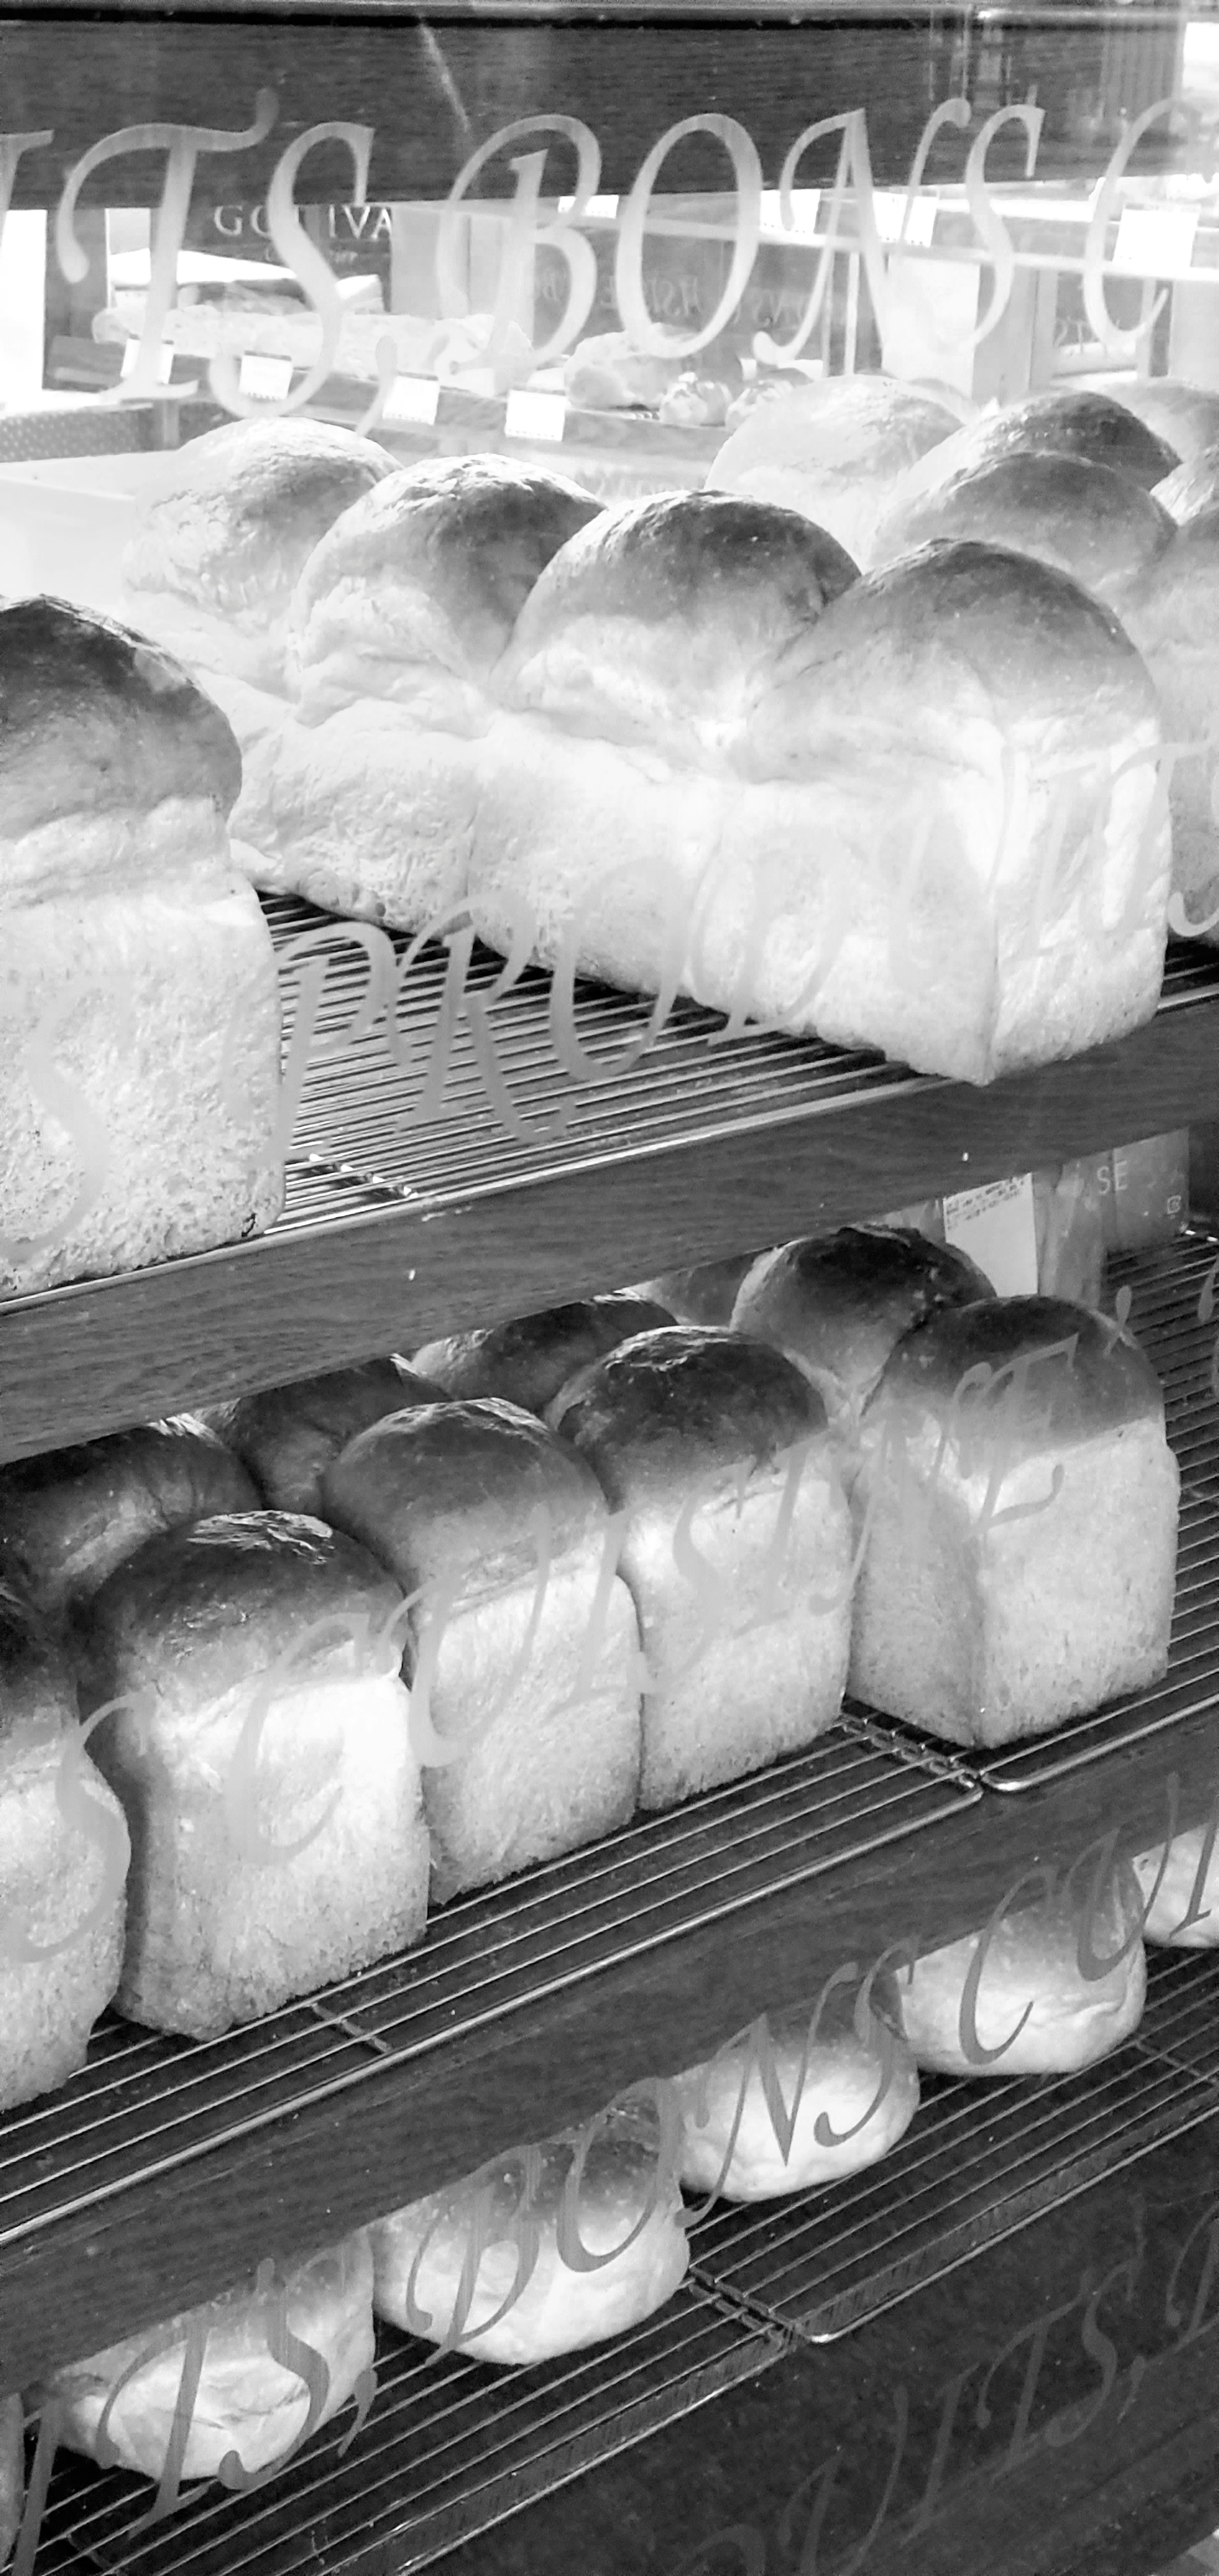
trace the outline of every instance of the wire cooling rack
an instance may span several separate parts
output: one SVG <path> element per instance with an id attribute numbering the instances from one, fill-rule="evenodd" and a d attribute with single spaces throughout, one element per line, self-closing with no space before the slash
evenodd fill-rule
<path id="1" fill-rule="evenodd" d="M 610 1166 L 679 1142 L 789 1124 L 816 1110 L 868 1097 L 930 1090 L 936 1082 L 875 1055 L 760 1030 L 730 1035 L 721 1016 L 679 1000 L 656 1029 L 648 1000 L 579 983 L 566 1010 L 551 977 L 531 968 L 494 1000 L 506 974 L 503 961 L 457 937 L 418 944 L 384 931 L 397 961 L 396 990 L 372 999 L 368 934 L 289 897 L 265 897 L 264 905 L 281 962 L 289 1066 L 304 977 L 325 963 L 325 980 L 309 1008 L 307 1064 L 299 1087 L 283 1227 L 327 1225 L 391 1201 L 430 1204 L 590 1167 Z M 1166 1014 L 1219 995 L 1219 952 L 1177 941 L 1169 949 L 1160 1008 Z"/>
<path id="2" fill-rule="evenodd" d="M 365 2086 L 393 2062 L 414 2059 L 592 1976 L 616 1961 L 674 1940 L 703 1922 L 731 1917 L 785 1888 L 926 1827 L 980 1794 L 948 1773 L 923 1772 L 837 1727 L 810 1749 L 749 1780 L 698 1798 L 671 1814 L 647 1819 L 570 1858 L 530 1872 L 500 1890 L 454 1903 L 435 1914 L 422 1945 L 212 2043 L 153 2037 L 111 2016 L 94 2037 L 86 2069 L 60 2092 L 0 2120 L 0 2246 L 256 2131 L 308 2103 Z"/>

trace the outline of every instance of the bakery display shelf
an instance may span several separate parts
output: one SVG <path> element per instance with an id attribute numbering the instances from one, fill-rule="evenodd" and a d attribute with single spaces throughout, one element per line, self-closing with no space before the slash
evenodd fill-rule
<path id="1" fill-rule="evenodd" d="M 80 2576 L 104 2567 L 129 2576 L 291 2576 L 306 2567 L 365 2572 L 428 2567 L 461 2543 L 770 2367 L 801 2343 L 832 2341 L 1219 2112 L 1219 2046 L 1211 2051 L 1208 2074 L 1183 2071 L 1180 2031 L 1217 2017 L 1219 1961 L 1173 1953 L 1152 1961 L 1147 2013 L 1138 2037 L 1100 2066 L 1076 2077 L 1005 2083 L 928 2082 L 914 2125 L 871 2174 L 761 2209 L 721 2210 L 694 2230 L 688 2283 L 656 2318 L 602 2348 L 522 2372 L 501 2372 L 463 2356 L 439 2355 L 385 2327 L 379 2331 L 376 2399 L 355 2440 L 342 2418 L 261 2495 L 235 2500 L 212 2486 L 190 2497 L 169 2520 L 150 2524 L 148 2486 L 62 2457 L 53 2474 L 37 2576 Z"/>
<path id="2" fill-rule="evenodd" d="M 1121 1043 L 981 1089 L 916 1075 L 876 1057 L 758 1031 L 729 1037 L 715 1015 L 680 1003 L 646 1046 L 649 1006 L 633 997 L 580 987 L 568 1021 L 544 976 L 529 970 L 497 1000 L 502 961 L 429 942 L 398 968 L 392 1049 L 383 995 L 369 1002 L 369 962 L 357 930 L 281 897 L 267 905 L 284 972 L 289 1099 L 296 1099 L 286 1214 L 262 1240 L 107 1280 L 6 1300 L 0 1308 L 0 1455 L 20 1456 L 261 1386 L 276 1384 L 571 1297 L 1107 1147 L 1114 1137 L 1169 1132 L 1219 1106 L 1219 952 L 1182 943 L 1172 949 L 1156 1020 Z M 308 1024 L 294 1014 L 308 975 Z"/>
<path id="3" fill-rule="evenodd" d="M 979 1797 L 966 1783 L 901 1764 L 840 1728 L 809 1750 L 754 1778 L 633 1826 L 571 1859 L 534 1870 L 498 1891 L 453 1903 L 432 1916 L 424 1944 L 221 2039 L 203 2044 L 151 2035 L 110 2016 L 96 2031 L 85 2070 L 59 2092 L 0 2119 L 0 2385 L 17 2385 L 70 2326 L 53 2316 L 55 2298 L 69 2297 L 69 2254 L 61 2274 L 57 2246 L 103 2223 L 109 2263 L 118 2263 L 125 2231 L 138 2232 L 143 2193 L 171 2183 L 222 2152 L 239 2174 L 243 2148 L 261 2134 L 278 2155 L 280 2125 L 329 2108 L 358 2123 L 374 2093 L 393 2147 L 394 2179 L 368 2181 L 353 2221 L 441 2183 L 522 2135 L 490 2091 L 475 2105 L 459 2083 L 447 2132 L 428 2081 L 438 2054 L 461 2061 L 462 2044 L 482 2033 L 501 2070 L 512 2021 L 584 1989 L 596 2014 L 599 1979 L 706 1927 L 731 1927 L 770 1898 L 925 1829 Z M 39 2296 L 29 2290 L 31 2250 L 41 2254 Z M 619 2079 L 625 2084 L 650 2070 L 633 2057 Z M 119 2307 L 133 2295 L 131 2282 L 111 2292 Z M 585 2106 L 592 2115 L 612 2087 L 607 2083 Z M 184 2293 L 176 2279 L 166 2282 L 168 2305 Z M 566 2080 L 561 2062 L 551 2069 L 551 2087 Z"/>
<path id="4" fill-rule="evenodd" d="M 1162 1952 L 1150 1955 L 1147 2007 L 1138 2034 L 1089 2071 L 1066 2077 L 972 2081 L 924 2077 L 921 2106 L 905 2135 L 876 2168 L 840 2183 L 757 2208 L 720 2209 L 692 2239 L 694 2277 L 763 2313 L 778 2327 L 824 2343 L 849 2332 L 1084 2190 L 1219 2111 L 1219 1960 L 1200 1953 Z"/>
<path id="5" fill-rule="evenodd" d="M 314 2576 L 320 2568 L 364 2576 L 426 2568 L 468 2539 L 770 2367 L 784 2352 L 786 2339 L 715 2294 L 689 2282 L 655 2319 L 602 2348 L 518 2373 L 500 2371 L 461 2356 L 439 2355 L 384 2326 L 378 2330 L 377 2395 L 367 2422 L 342 2455 L 351 2415 L 314 2441 L 262 2496 L 233 2500 L 215 2486 L 198 2490 L 169 2518 L 140 2532 L 131 2528 L 148 2514 L 150 2489 L 122 2472 L 103 2475 L 62 2453 L 52 2479 L 36 2576 L 96 2576 L 100 2568 L 131 2576 Z"/>

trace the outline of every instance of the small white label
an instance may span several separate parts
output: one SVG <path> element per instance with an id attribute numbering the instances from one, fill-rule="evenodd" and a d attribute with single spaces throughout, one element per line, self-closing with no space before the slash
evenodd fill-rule
<path id="1" fill-rule="evenodd" d="M 933 239 L 938 200 L 934 193 L 920 193 L 910 199 L 905 191 L 877 191 L 873 201 L 878 235 L 883 244 L 895 245 L 901 240 L 904 247 L 928 247 Z"/>
<path id="2" fill-rule="evenodd" d="M 1125 208 L 1121 216 L 1112 261 L 1113 268 L 1151 280 L 1189 276 L 1199 215 L 1197 208 Z"/>
<path id="3" fill-rule="evenodd" d="M 241 356 L 239 372 L 239 390 L 243 395 L 270 401 L 282 400 L 290 393 L 293 369 L 291 358 L 252 353 Z"/>
<path id="4" fill-rule="evenodd" d="M 563 440 L 566 415 L 566 402 L 563 395 L 526 389 L 513 389 L 508 395 L 504 427 L 506 436 L 516 439 L 559 443 Z"/>
<path id="5" fill-rule="evenodd" d="M 134 373 L 139 360 L 141 344 L 137 339 L 129 339 L 124 348 L 121 365 L 121 379 L 126 380 Z M 174 356 L 175 352 L 171 344 L 162 344 L 158 353 L 157 380 L 162 384 L 167 384 L 171 381 Z"/>
<path id="6" fill-rule="evenodd" d="M 440 387 L 438 378 L 398 374 L 386 398 L 382 418 L 386 423 L 401 422 L 432 427 L 437 421 Z"/>
<path id="7" fill-rule="evenodd" d="M 1039 1286 L 1033 1179 L 1029 1174 L 945 1197 L 943 1205 L 946 1240 L 974 1260 L 1000 1296 L 1036 1295 Z"/>
<path id="8" fill-rule="evenodd" d="M 778 190 L 763 191 L 761 201 L 762 224 L 767 234 L 777 234 L 780 239 L 813 240 L 817 238 L 817 223 L 822 191 L 815 189 L 795 189 L 789 192 L 790 222 L 784 223 L 781 195 Z"/>

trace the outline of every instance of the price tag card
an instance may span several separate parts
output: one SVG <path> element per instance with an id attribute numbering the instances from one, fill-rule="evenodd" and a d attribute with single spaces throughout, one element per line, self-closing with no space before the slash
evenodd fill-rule
<path id="1" fill-rule="evenodd" d="M 512 389 L 506 401 L 505 433 L 509 438 L 559 443 L 563 440 L 566 415 L 566 400 L 562 394 L 523 389 Z"/>
<path id="2" fill-rule="evenodd" d="M 902 227 L 905 220 L 904 248 L 928 247 L 933 239 L 938 200 L 934 193 L 919 193 L 909 200 L 905 191 L 876 191 L 873 199 L 878 235 L 884 245 L 897 245 L 902 236 Z"/>
<path id="3" fill-rule="evenodd" d="M 1000 1296 L 1036 1295 L 1039 1286 L 1033 1182 L 1031 1173 L 949 1196 L 943 1201 L 945 1238 L 975 1261 Z"/>
<path id="4" fill-rule="evenodd" d="M 293 368 L 291 358 L 248 353 L 241 357 L 239 371 L 239 389 L 242 394 L 258 399 L 277 401 L 287 397 L 291 387 Z"/>
<path id="5" fill-rule="evenodd" d="M 1122 211 L 1112 262 L 1113 268 L 1151 280 L 1189 276 L 1198 221 L 1198 208 L 1126 208 Z"/>
<path id="6" fill-rule="evenodd" d="M 398 374 L 386 398 L 382 418 L 385 423 L 406 423 L 431 427 L 437 421 L 440 386 L 437 378 Z"/>
<path id="7" fill-rule="evenodd" d="M 158 352 L 157 381 L 162 384 L 170 384 L 175 352 L 171 344 L 162 344 Z M 134 373 L 140 355 L 140 341 L 131 338 L 125 345 L 121 365 L 121 379 L 125 381 Z"/>
<path id="8" fill-rule="evenodd" d="M 784 224 L 781 197 L 779 190 L 763 190 L 761 200 L 761 214 L 765 236 L 785 240 L 814 240 L 817 236 L 817 222 L 821 198 L 821 189 L 794 189 L 790 193 L 790 223 Z"/>

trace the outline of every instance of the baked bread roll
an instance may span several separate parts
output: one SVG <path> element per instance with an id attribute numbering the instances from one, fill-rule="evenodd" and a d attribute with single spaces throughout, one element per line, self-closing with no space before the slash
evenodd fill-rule
<path id="1" fill-rule="evenodd" d="M 569 1852 L 626 1823 L 636 1806 L 640 1767 L 638 1636 L 630 1596 L 615 1572 L 607 1509 L 593 1473 L 532 1416 L 508 1403 L 442 1402 L 390 1416 L 359 1435 L 325 1473 L 323 1491 L 327 1518 L 359 1539 L 392 1570 L 411 1603 L 407 1653 L 416 1744 L 421 1749 L 435 1901 L 505 1878 L 531 1864 Z"/>
<path id="2" fill-rule="evenodd" d="M 573 1375 L 639 1332 L 669 1325 L 674 1320 L 667 1307 L 639 1293 L 621 1292 L 547 1310 L 481 1330 L 461 1334 L 428 1344 L 414 1354 L 417 1367 L 447 1394 L 464 1399 L 498 1398 L 541 1417 Z"/>
<path id="3" fill-rule="evenodd" d="M 1157 488 L 1156 498 L 1176 523 L 1182 523 L 1219 504 L 1219 442 L 1201 450 L 1174 470 Z"/>
<path id="4" fill-rule="evenodd" d="M 284 696 L 287 613 L 297 581 L 312 550 L 337 518 L 394 469 L 387 450 L 336 425 L 297 417 L 233 422 L 188 442 L 171 468 L 160 472 L 124 558 L 125 607 L 134 624 L 169 647 L 223 706 L 241 736 L 242 687 Z"/>
<path id="5" fill-rule="evenodd" d="M 24 2472 L 24 2404 L 20 2394 L 0 2399 L 0 2568 L 6 2564 L 17 2537 L 23 2515 L 25 2495 Z"/>
<path id="6" fill-rule="evenodd" d="M 988 1748 L 1040 1734 L 1121 1694 L 1151 1687 L 1165 1675 L 1173 1605 L 1179 1473 L 1165 1436 L 1163 1395 L 1156 1374 L 1128 1333 L 1107 1318 L 1055 1299 L 1017 1298 L 937 1311 L 898 1343 L 863 1414 L 855 1508 L 866 1534 L 856 1597 L 849 1688 L 871 1706 L 952 1742 Z"/>
<path id="7" fill-rule="evenodd" d="M 255 1509 L 260 1498 L 239 1459 L 200 1421 L 184 1418 L 134 1428 L 108 1437 L 0 1466 L 0 1563 L 44 1616 L 56 1621 L 87 1602 L 115 1567 L 153 1534 L 217 1514 Z"/>
<path id="8" fill-rule="evenodd" d="M 244 1465 L 259 1490 L 255 1498 L 274 1511 L 323 1516 L 322 1484 L 325 1471 L 351 1439 L 374 1422 L 414 1404 L 436 1402 L 439 1390 L 394 1356 L 239 1398 L 210 1411 L 208 1419 Z"/>
<path id="9" fill-rule="evenodd" d="M 751 1772 L 813 1742 L 840 1714 L 850 1628 L 851 1527 L 820 1397 L 788 1360 L 725 1332 L 675 1327 L 638 1336 L 572 1380 L 550 1413 L 562 1437 L 594 1471 L 622 1528 L 620 1567 L 635 1600 L 645 1655 L 641 1805 L 656 1810 Z"/>
<path id="10" fill-rule="evenodd" d="M 595 334 L 577 343 L 564 362 L 564 391 L 568 404 L 577 409 L 658 411 L 663 397 L 685 372 L 688 361 L 681 349 L 679 332 L 669 335 L 678 344 L 673 354 L 641 351 L 634 347 L 627 333 Z"/>
<path id="11" fill-rule="evenodd" d="M 426 1917 L 428 1854 L 407 1694 L 400 1681 L 401 1595 L 382 1569 L 348 1539 L 303 1516 L 254 1513 L 215 1518 L 149 1541 L 110 1576 L 93 1600 L 85 1690 L 91 1707 L 121 1700 L 90 1739 L 131 1824 L 133 1854 L 119 2010 L 144 2025 L 208 2039 L 421 1939 Z"/>
<path id="12" fill-rule="evenodd" d="M 92 2025 L 115 1995 L 121 1968 L 129 1840 L 121 1810 L 79 1739 L 76 1692 L 70 1671 L 28 1603 L 6 1582 L 0 1581 L 0 1878 L 5 1900 L 0 1925 L 0 2110 L 32 2099 L 65 2083 L 84 2063 Z"/>
<path id="13" fill-rule="evenodd" d="M 1183 909 L 1174 908 L 1174 927 L 1202 925 L 1196 935 L 1215 945 L 1219 930 L 1219 823 L 1215 812 L 1219 708 L 1219 503 L 1190 516 L 1176 531 L 1171 543 L 1147 570 L 1124 606 L 1124 619 L 1159 692 L 1166 740 L 1181 747 L 1170 772 L 1173 883 Z"/>
<path id="14" fill-rule="evenodd" d="M 1098 1895 L 1066 1886 L 958 1941 L 920 1958 L 909 1981 L 899 1981 L 905 2034 L 919 2068 L 943 2074 L 1005 2077 L 1073 2073 L 1097 2061 L 1130 2037 L 1142 2017 L 1146 1988 L 1146 1958 L 1140 1934 L 1139 1890 L 1128 1867 L 1118 1868 Z"/>
<path id="15" fill-rule="evenodd" d="M 760 2201 L 830 2183 L 878 2162 L 903 2135 L 919 2104 L 918 2076 L 902 2031 L 900 2007 L 892 1978 L 876 1979 L 872 1993 L 833 1984 L 815 2006 L 767 2018 L 705 2064 L 676 2079 L 683 2120 L 680 2171 L 682 2183 L 692 2192 L 718 2191 L 729 2201 Z"/>
<path id="16" fill-rule="evenodd" d="M 1055 566 L 1119 612 L 1132 585 L 1168 544 L 1174 529 L 1169 510 L 1130 475 L 1074 455 L 1019 450 L 982 465 L 962 468 L 928 492 L 895 502 L 880 523 L 873 542 L 872 563 L 891 563 L 935 540 L 972 541 L 999 546 Z"/>
<path id="17" fill-rule="evenodd" d="M 1052 567 L 982 545 L 939 546 L 838 591 L 843 557 L 793 516 L 713 495 L 686 495 L 610 514 L 563 549 L 528 599 L 502 670 L 506 713 L 487 738 L 469 901 L 476 928 L 505 955 L 530 921 L 538 960 L 636 991 L 680 991 L 733 1016 L 883 1052 L 920 1070 L 977 1082 L 1087 1048 L 1149 1020 L 1161 993 L 1170 864 L 1168 819 L 1159 794 L 1158 700 L 1140 657 L 1112 614 Z"/>
<path id="18" fill-rule="evenodd" d="M 862 1411 L 897 1343 L 908 1331 L 942 1308 L 969 1305 L 994 1295 L 989 1281 L 967 1255 L 909 1229 L 878 1225 L 847 1227 L 830 1236 L 801 1239 L 762 1255 L 743 1280 L 731 1316 L 734 1330 L 771 1345 L 808 1372 L 826 1398 L 836 1433 L 852 1450 L 857 1442 Z"/>
<path id="19" fill-rule="evenodd" d="M 863 375 L 814 380 L 757 405 L 722 446 L 707 477 L 708 488 L 800 513 L 836 538 L 857 563 L 867 562 L 875 525 L 905 472 L 959 427 L 955 412 L 926 394 L 893 379 Z"/>
<path id="20" fill-rule="evenodd" d="M 1068 456 L 1117 471 L 1151 494 L 1179 462 L 1178 452 L 1120 401 L 1093 390 L 1070 388 L 1031 395 L 999 409 L 982 411 L 908 471 L 903 487 L 892 495 L 895 503 L 955 479 L 962 474 L 1015 456 L 1038 453 Z"/>
<path id="21" fill-rule="evenodd" d="M 0 610 L 0 770 L 5 786 L 3 946 L 9 1008 L 0 1082 L 0 1289 L 21 1292 L 127 1269 L 245 1238 L 274 1222 L 283 1200 L 282 1152 L 277 1140 L 280 1028 L 278 983 L 271 941 L 256 898 L 232 868 L 225 821 L 240 783 L 240 759 L 230 727 L 174 664 L 125 629 L 38 597 Z"/>
<path id="22" fill-rule="evenodd" d="M 263 2285 L 233 2290 L 57 2372 L 38 2397 L 60 2401 L 64 2444 L 92 2459 L 161 2481 L 177 2427 L 179 2390 L 196 2356 L 202 2364 L 179 2473 L 183 2482 L 215 2478 L 233 2456 L 247 2476 L 284 2462 L 305 2435 L 330 2421 L 349 2402 L 373 2362 L 372 2259 L 363 2231 Z"/>
<path id="23" fill-rule="evenodd" d="M 1204 1950 L 1219 1945 L 1219 1858 L 1214 1831 L 1209 1824 L 1179 1832 L 1166 1847 L 1162 1842 L 1135 1856 L 1133 1867 L 1147 1912 L 1144 1930 L 1146 1940 L 1155 1945 Z"/>
<path id="24" fill-rule="evenodd" d="M 662 2159 L 658 2119 L 646 2105 L 626 2104 L 604 2114 L 582 2138 L 575 2133 L 499 2160 L 454 2188 L 430 2196 L 378 2221 L 372 2228 L 376 2313 L 405 2330 L 492 2363 L 527 2365 L 596 2344 L 646 2320 L 673 2296 L 688 2269 L 689 2249 L 676 2173 Z"/>
<path id="25" fill-rule="evenodd" d="M 1219 393 L 1168 377 L 1130 380 L 1119 397 L 1124 407 L 1131 411 L 1185 463 L 1219 442 Z"/>
<path id="26" fill-rule="evenodd" d="M 490 680 L 523 602 L 543 568 L 568 537 L 599 513 L 599 504 L 559 477 L 489 456 L 438 460 L 396 472 L 341 517 L 309 557 L 292 602 L 289 654 L 295 718 L 248 763 L 242 830 L 260 853 L 259 883 L 294 889 L 333 910 L 411 930 L 440 919 L 463 900 L 476 790 L 478 745 L 491 717 Z"/>

